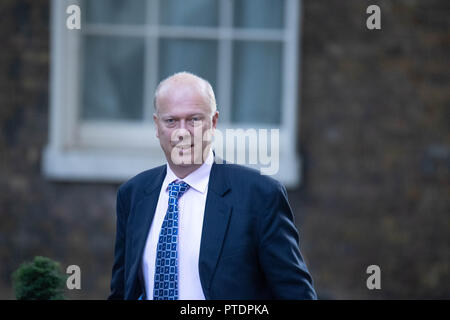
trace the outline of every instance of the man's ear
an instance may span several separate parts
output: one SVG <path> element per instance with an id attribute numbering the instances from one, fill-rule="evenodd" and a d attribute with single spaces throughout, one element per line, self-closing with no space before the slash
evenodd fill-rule
<path id="1" fill-rule="evenodd" d="M 217 125 L 219 115 L 219 111 L 215 111 L 215 112 L 212 118 L 212 127 L 215 129 Z"/>
<path id="2" fill-rule="evenodd" d="M 153 120 L 155 124 L 156 133 L 156 137 L 159 139 L 158 118 L 156 114 L 157 113 L 153 113 Z"/>

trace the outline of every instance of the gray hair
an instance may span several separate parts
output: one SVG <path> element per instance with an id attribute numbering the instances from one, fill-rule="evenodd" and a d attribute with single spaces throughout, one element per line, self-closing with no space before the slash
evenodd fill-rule
<path id="1" fill-rule="evenodd" d="M 153 102 L 155 110 L 158 110 L 157 102 L 160 95 L 162 89 L 174 82 L 183 83 L 196 86 L 204 97 L 210 106 L 212 114 L 216 113 L 217 107 L 214 92 L 210 83 L 206 80 L 194 74 L 189 72 L 183 71 L 174 74 L 161 81 L 158 85 L 155 91 Z"/>

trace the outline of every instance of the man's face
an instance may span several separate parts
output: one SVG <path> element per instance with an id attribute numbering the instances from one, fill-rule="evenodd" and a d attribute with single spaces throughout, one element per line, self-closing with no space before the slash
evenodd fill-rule
<path id="1" fill-rule="evenodd" d="M 171 165 L 186 166 L 190 166 L 203 163 L 210 147 L 210 140 L 204 141 L 208 134 L 211 133 L 211 137 L 216 126 L 218 117 L 217 111 L 213 114 L 207 101 L 196 86 L 179 85 L 173 84 L 168 88 L 160 96 L 158 100 L 158 109 L 153 117 L 157 128 L 156 134 L 159 139 L 167 160 Z"/>

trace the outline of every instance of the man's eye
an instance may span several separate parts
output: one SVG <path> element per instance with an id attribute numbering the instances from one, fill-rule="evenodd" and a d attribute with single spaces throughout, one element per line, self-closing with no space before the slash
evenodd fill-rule
<path id="1" fill-rule="evenodd" d="M 172 119 L 166 119 L 165 122 L 169 124 L 173 123 L 175 121 Z"/>

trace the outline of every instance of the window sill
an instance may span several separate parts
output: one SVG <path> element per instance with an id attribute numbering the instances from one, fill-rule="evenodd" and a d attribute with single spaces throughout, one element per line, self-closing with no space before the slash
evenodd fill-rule
<path id="1" fill-rule="evenodd" d="M 57 181 L 95 182 L 116 183 L 121 183 L 141 172 L 166 163 L 164 155 L 159 146 L 145 149 L 135 148 L 136 149 L 112 148 L 107 149 L 91 148 L 74 148 L 63 150 L 49 146 L 47 146 L 43 152 L 42 165 L 42 170 L 45 177 L 50 180 Z M 295 154 L 283 154 L 281 151 L 280 156 L 279 170 L 277 174 L 270 176 L 282 182 L 288 188 L 296 188 L 301 182 L 301 157 Z M 258 165 L 248 165 L 258 170 Z"/>

